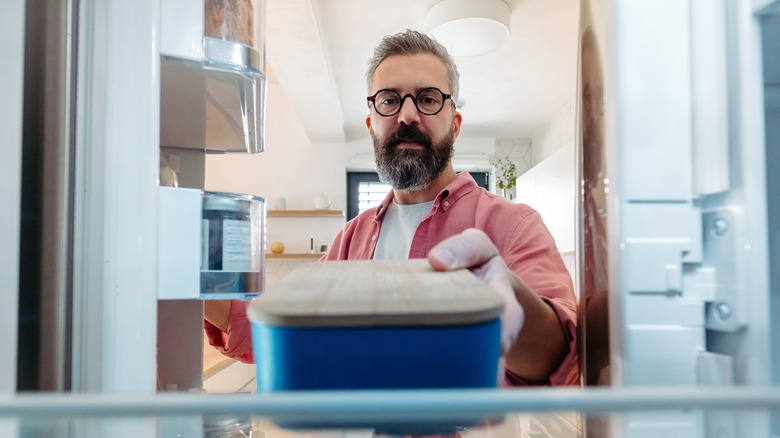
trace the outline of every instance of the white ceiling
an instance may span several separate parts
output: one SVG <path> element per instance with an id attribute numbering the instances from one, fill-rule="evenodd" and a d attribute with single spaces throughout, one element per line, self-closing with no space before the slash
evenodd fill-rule
<path id="1" fill-rule="evenodd" d="M 312 143 L 344 143 L 368 138 L 364 122 L 367 111 L 366 100 L 365 69 L 374 47 L 384 36 L 410 28 L 423 30 L 423 19 L 428 8 L 440 0 L 266 0 L 267 18 L 266 50 L 268 66 L 290 100 Z M 579 0 L 504 0 L 511 8 L 511 38 L 505 45 L 490 54 L 456 59 L 462 77 L 459 105 L 463 105 L 463 122 L 461 136 L 506 139 L 531 139 L 542 125 L 573 99 L 576 80 L 576 46 L 579 17 Z"/>

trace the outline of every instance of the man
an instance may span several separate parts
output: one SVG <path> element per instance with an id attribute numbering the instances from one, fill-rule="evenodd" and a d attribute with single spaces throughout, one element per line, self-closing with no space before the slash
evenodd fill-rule
<path id="1" fill-rule="evenodd" d="M 455 108 L 459 77 L 454 61 L 443 46 L 422 33 L 409 30 L 385 38 L 375 50 L 367 71 L 369 113 L 365 121 L 374 145 L 378 175 L 394 188 L 379 207 L 366 211 L 346 224 L 338 234 L 323 260 L 410 258 L 427 258 L 436 270 L 468 268 L 505 298 L 505 309 L 502 318 L 502 355 L 506 371 L 505 382 L 510 385 L 570 385 L 579 383 L 576 349 L 576 305 L 571 280 L 551 236 L 536 212 L 526 206 L 512 203 L 480 188 L 467 172 L 456 174 L 452 164 L 453 146 L 459 134 L 462 116 Z M 247 304 L 235 302 L 215 312 L 216 303 L 207 304 L 206 329 L 211 343 L 224 353 L 251 362 L 251 337 L 244 312 Z"/>

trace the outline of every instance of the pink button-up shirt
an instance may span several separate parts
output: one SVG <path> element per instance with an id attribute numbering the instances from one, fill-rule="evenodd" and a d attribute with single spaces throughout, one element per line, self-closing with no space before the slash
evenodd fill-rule
<path id="1" fill-rule="evenodd" d="M 553 239 L 538 213 L 526 205 L 513 203 L 480 188 L 467 172 L 463 172 L 436 196 L 432 210 L 424 217 L 415 233 L 408 258 L 425 258 L 429 250 L 443 240 L 470 228 L 477 228 L 485 232 L 491 239 L 509 268 L 549 305 L 553 308 L 567 337 L 569 348 L 568 354 L 546 383 L 553 385 L 579 385 L 579 375 L 576 342 L 576 302 L 571 279 Z M 394 195 L 391 191 L 379 207 L 366 211 L 347 223 L 337 235 L 329 251 L 321 260 L 361 260 L 372 259 L 378 239 L 383 217 Z M 206 332 L 211 344 L 227 355 L 243 361 L 252 362 L 250 326 L 245 314 L 247 302 L 234 302 L 227 334 L 206 322 Z M 509 385 L 525 385 L 523 379 L 507 371 L 505 382 Z"/>

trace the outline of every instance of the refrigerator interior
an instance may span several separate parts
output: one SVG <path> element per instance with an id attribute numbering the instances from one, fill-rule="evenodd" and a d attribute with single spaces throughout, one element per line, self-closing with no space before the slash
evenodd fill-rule
<path id="1" fill-rule="evenodd" d="M 94 259 L 91 266 L 76 266 L 74 275 L 81 274 L 80 290 L 89 291 L 90 295 L 74 299 L 86 307 L 103 305 L 112 313 L 74 329 L 84 337 L 74 345 L 83 347 L 76 355 L 74 388 L 102 391 L 151 391 L 155 377 L 157 334 L 175 344 L 178 335 L 165 334 L 166 328 L 140 325 L 133 315 L 148 314 L 153 319 L 177 313 L 176 303 L 171 302 L 168 311 L 158 309 L 156 297 L 145 297 L 138 301 L 138 290 L 154 290 L 153 281 L 136 274 L 155 271 L 155 248 L 147 243 L 155 240 L 155 225 L 145 217 L 138 221 L 138 211 L 148 211 L 147 200 L 156 195 L 156 189 L 150 182 L 138 187 L 137 180 L 152 181 L 157 171 L 158 136 L 155 125 L 160 119 L 147 113 L 160 104 L 151 96 L 158 84 L 141 73 L 157 68 L 157 58 L 148 57 L 143 47 L 150 46 L 155 27 L 144 29 L 140 24 L 153 22 L 154 8 L 138 9 L 117 3 L 96 12 L 106 15 L 112 43 L 130 49 L 127 58 L 109 56 L 103 45 L 97 44 L 95 65 L 107 65 L 104 78 L 92 85 L 95 96 L 105 92 L 101 85 L 114 81 L 128 84 L 107 109 L 93 108 L 94 113 L 106 113 L 98 119 L 106 124 L 101 130 L 95 129 L 91 140 L 106 146 L 104 151 L 86 151 L 95 160 L 91 166 L 96 185 L 90 217 L 95 221 L 99 212 L 116 223 L 91 227 L 87 221 L 74 224 L 76 240 L 80 244 L 74 251 L 86 265 L 87 253 Z M 763 60 L 762 111 L 765 120 L 757 133 L 753 125 L 746 125 L 732 131 L 732 145 L 759 145 L 759 151 L 732 152 L 731 174 L 746 179 L 758 166 L 767 179 L 750 183 L 765 185 L 766 195 L 759 202 L 766 205 L 766 218 L 745 225 L 746 230 L 760 235 L 765 224 L 768 252 L 768 287 L 745 290 L 755 297 L 754 304 L 763 317 L 751 320 L 751 328 L 761 336 L 758 341 L 745 342 L 749 335 L 743 330 L 710 330 L 707 334 L 707 347 L 738 358 L 734 375 L 736 383 L 746 385 L 780 384 L 780 342 L 780 322 L 777 318 L 780 313 L 780 124 L 780 53 L 776 42 L 780 40 L 780 17 L 777 6 L 760 16 L 744 13 L 747 2 L 730 2 L 730 20 L 756 20 L 760 23 L 761 55 Z M 422 406 L 416 405 L 413 397 L 332 399 L 336 394 L 323 394 L 307 400 L 306 394 L 290 399 L 297 404 L 296 411 L 276 411 L 298 418 L 316 414 L 317 409 L 327 409 L 336 416 L 360 415 L 360 407 L 352 403 L 359 400 L 378 403 L 385 408 L 392 399 L 408 409 L 418 406 L 423 412 L 437 412 L 461 400 L 465 404 L 453 408 L 453 412 L 499 411 L 503 413 L 541 410 L 552 412 L 564 406 L 568 409 L 586 411 L 596 405 L 609 412 L 623 412 L 666 402 L 679 405 L 686 401 L 714 409 L 746 407 L 746 418 L 772 413 L 774 432 L 780 427 L 777 412 L 778 402 L 775 393 L 746 394 L 738 389 L 730 393 L 696 393 L 688 399 L 684 390 L 677 389 L 670 393 L 661 392 L 645 397 L 620 391 L 602 392 L 531 394 L 495 394 L 485 399 L 469 399 L 466 393 L 453 394 L 452 400 L 426 399 Z M 26 422 L 18 412 L 26 406 L 37 422 L 51 410 L 74 413 L 75 419 L 52 418 L 58 426 L 84 420 L 88 423 L 93 420 L 101 400 L 26 398 L 21 397 L 0 400 L 0 430 L 5 430 L 6 420 Z M 161 399 L 143 399 L 147 409 L 161 409 L 160 401 L 170 402 L 174 408 L 164 415 L 210 412 L 220 409 L 235 409 L 236 413 L 252 408 L 259 412 L 271 412 L 273 406 L 252 404 L 279 401 L 273 398 L 249 397 L 208 404 L 211 408 L 194 402 L 196 396 L 166 399 L 164 393 Z M 36 387 L 37 363 L 19 362 L 23 373 L 17 383 Z M 743 99 L 742 92 L 733 92 L 733 118 L 745 117 L 740 111 L 756 102 Z M 188 327 L 199 327 L 202 321 L 199 301 L 189 301 Z M 29 283 L 38 281 L 35 272 L 21 271 L 25 278 L 21 289 L 28 299 L 39 286 Z M 714 212 L 732 200 L 729 196 L 719 195 L 699 204 Z M 737 55 L 729 64 L 733 74 L 749 76 L 742 81 L 749 82 L 752 76 L 738 69 L 746 62 Z M 20 360 L 34 353 L 35 341 L 23 341 L 24 349 L 19 348 Z M 117 36 L 131 31 L 147 36 L 145 43 Z M 104 297 L 94 298 L 105 291 L 104 278 L 120 286 Z M 198 364 L 201 345 L 196 342 L 187 363 Z M 177 382 L 177 386 L 184 389 L 200 385 L 196 375 L 194 382 Z M 107 249 L 92 236 L 100 233 L 106 235 Z M 94 17 L 85 13 L 81 23 L 86 29 Z M 751 208 L 757 203 L 745 203 L 745 210 L 757 215 L 762 212 Z M 171 361 L 181 360 L 173 348 L 163 348 L 171 353 Z M 37 329 L 24 329 L 24 336 L 38 336 Z M 763 134 L 762 141 L 755 142 L 746 136 Z M 23 264 L 22 269 L 42 269 L 36 264 Z M 135 345 L 135 350 L 116 348 L 124 344 Z M 110 427 L 134 421 L 126 418 Z M 759 373 L 750 373 L 750 366 L 758 366 Z M 81 414 L 69 410 L 80 407 L 86 410 Z M 98 37 L 81 41 L 103 41 L 99 32 Z M 96 343 L 91 341 L 99 334 L 106 334 Z M 643 372 L 632 370 L 641 382 Z M 114 196 L 125 187 L 124 198 Z M 128 77 L 138 77 L 138 83 L 128 82 Z M 70 365 L 65 365 L 56 372 L 66 372 Z M 754 160 L 750 154 L 760 155 L 763 160 Z M 40 242 L 34 239 L 25 241 L 38 246 Z M 182 369 L 171 368 L 172 373 L 179 373 Z M 127 248 L 136 248 L 135 253 L 128 253 Z M 61 385 L 70 386 L 67 377 Z M 3 363 L 3 370 L 14 368 Z M 606 400 L 605 405 L 598 405 L 599 400 Z M 739 35 L 751 34 L 743 29 Z M 138 151 L 137 156 L 126 151 Z M 360 394 L 342 394 L 346 397 Z"/>

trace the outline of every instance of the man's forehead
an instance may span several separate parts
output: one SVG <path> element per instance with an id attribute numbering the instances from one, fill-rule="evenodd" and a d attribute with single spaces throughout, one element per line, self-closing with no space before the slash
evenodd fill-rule
<path id="1" fill-rule="evenodd" d="M 378 66 L 374 74 L 373 89 L 377 90 L 381 89 L 406 90 L 412 91 L 430 87 L 440 88 L 444 90 L 448 87 L 448 78 L 446 66 L 439 58 L 430 54 L 417 54 L 413 55 L 393 55 L 385 59 Z"/>
<path id="2" fill-rule="evenodd" d="M 419 66 L 438 67 L 442 70 L 446 71 L 446 67 L 443 61 L 436 56 L 430 53 L 418 53 L 414 54 L 399 54 L 391 55 L 382 60 L 376 70 L 409 66 Z"/>

